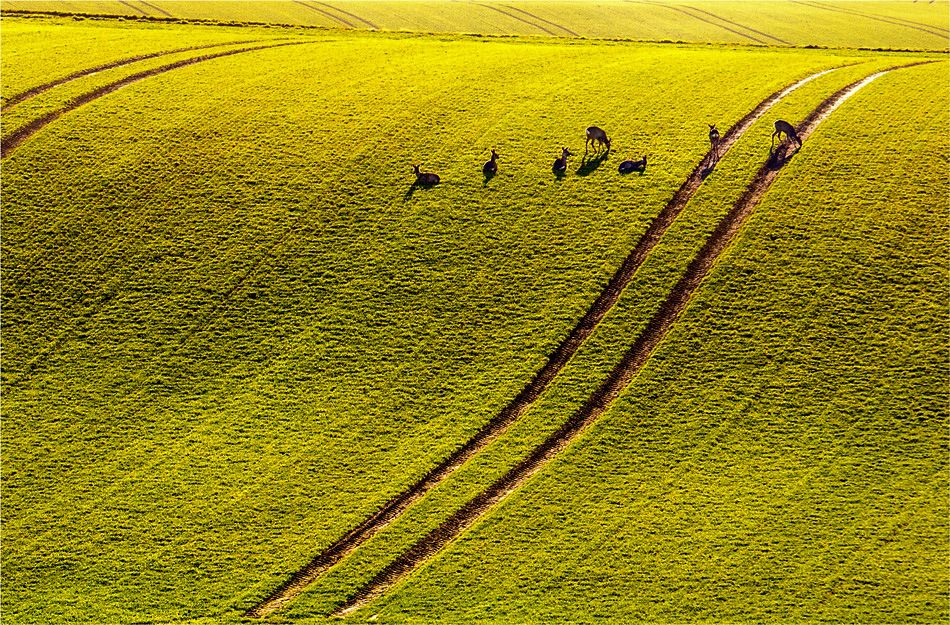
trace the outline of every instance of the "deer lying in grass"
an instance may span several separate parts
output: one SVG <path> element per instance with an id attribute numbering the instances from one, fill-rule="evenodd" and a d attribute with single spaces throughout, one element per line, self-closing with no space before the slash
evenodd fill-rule
<path id="1" fill-rule="evenodd" d="M 483 166 L 483 174 L 485 178 L 490 178 L 497 174 L 498 167 L 497 164 L 498 155 L 493 148 L 491 151 L 491 156 L 490 160 L 486 162 Z"/>
<path id="2" fill-rule="evenodd" d="M 561 175 L 565 173 L 567 168 L 567 162 L 568 156 L 573 155 L 569 151 L 567 147 L 562 148 L 562 153 L 561 157 L 555 160 L 552 167 L 552 171 L 557 175 Z"/>
<path id="3" fill-rule="evenodd" d="M 621 163 L 618 168 L 619 173 L 624 174 L 628 174 L 635 171 L 644 172 L 647 164 L 647 157 L 645 154 L 640 161 L 627 160 Z"/>
<path id="4" fill-rule="evenodd" d="M 594 147 L 596 152 L 601 146 L 606 145 L 607 151 L 609 154 L 611 143 L 604 130 L 594 126 L 586 128 L 585 155 L 588 151 L 588 144 Z"/>
<path id="5" fill-rule="evenodd" d="M 774 143 L 777 136 L 781 141 L 781 135 L 784 134 L 789 139 L 797 143 L 799 148 L 802 146 L 802 142 L 795 128 L 789 122 L 782 120 L 778 120 L 774 122 L 775 131 L 772 134 L 772 144 L 770 148 L 770 154 L 774 149 Z"/>
<path id="6" fill-rule="evenodd" d="M 415 184 L 422 186 L 432 186 L 437 184 L 441 181 L 437 174 L 425 172 L 420 172 L 420 165 L 413 165 L 413 169 L 416 176 Z"/>

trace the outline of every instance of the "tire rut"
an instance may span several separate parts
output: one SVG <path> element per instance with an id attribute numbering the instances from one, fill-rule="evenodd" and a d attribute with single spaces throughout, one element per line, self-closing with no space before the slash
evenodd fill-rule
<path id="1" fill-rule="evenodd" d="M 637 374 L 688 304 L 691 297 L 710 271 L 718 258 L 730 243 L 792 154 L 789 145 L 782 143 L 776 153 L 778 157 L 770 156 L 760 168 L 744 192 L 726 216 L 722 219 L 652 319 L 605 381 L 563 425 L 506 474 L 464 505 L 447 520 L 408 549 L 362 587 L 345 603 L 332 612 L 330 616 L 346 616 L 377 598 L 457 537 L 485 513 L 526 482 L 604 413 Z M 883 70 L 848 85 L 822 101 L 798 127 L 798 134 L 803 140 L 808 138 L 817 126 L 854 93 L 878 77 L 896 69 L 933 62 L 923 61 Z"/>
<path id="2" fill-rule="evenodd" d="M 558 36 L 555 32 L 548 29 L 543 26 L 497 7 L 489 4 L 476 2 L 474 4 L 497 12 L 534 27 L 552 36 Z"/>
<path id="3" fill-rule="evenodd" d="M 714 154 L 711 148 L 700 161 L 654 220 L 583 317 L 559 345 L 527 386 L 505 407 L 459 448 L 408 488 L 396 496 L 364 521 L 327 547 L 268 596 L 248 610 L 244 615 L 254 618 L 261 618 L 276 611 L 299 594 L 326 571 L 400 516 L 409 506 L 447 478 L 450 474 L 500 436 L 538 399 L 578 350 L 617 301 L 647 256 L 701 185 L 710 168 Z M 763 115 L 783 97 L 807 83 L 836 69 L 832 68 L 818 72 L 796 82 L 769 96 L 725 133 L 719 145 L 720 158 Z"/>
<path id="4" fill-rule="evenodd" d="M 380 27 L 374 23 L 362 17 L 351 12 L 325 2 L 319 2 L 314 0 L 312 3 L 323 6 L 353 18 L 365 24 L 372 29 L 376 30 L 380 30 Z"/>
<path id="5" fill-rule="evenodd" d="M 333 14 L 325 10 L 300 0 L 294 0 L 295 4 L 300 5 L 319 13 L 337 22 L 341 23 L 350 28 L 356 28 L 356 25 L 343 18 Z"/>
<path id="6" fill-rule="evenodd" d="M 134 5 L 131 2 L 123 0 L 119 0 L 121 1 L 119 3 L 134 11 L 143 16 L 148 16 L 149 14 L 141 8 Z"/>
<path id="7" fill-rule="evenodd" d="M 942 32 L 940 28 L 900 19 L 869 14 L 841 7 L 827 5 L 816 2 L 809 2 L 801 0 L 791 0 L 794 2 L 801 5 L 828 11 L 838 12 L 848 15 L 856 16 L 881 22 L 913 29 L 922 32 L 936 36 L 946 40 L 948 32 Z"/>
<path id="8" fill-rule="evenodd" d="M 139 0 L 141 4 L 142 4 L 150 8 L 159 13 L 164 17 L 173 18 L 173 15 L 167 11 L 159 7 L 152 3 L 148 2 L 144 0 Z"/>
<path id="9" fill-rule="evenodd" d="M 32 88 L 7 98 L 0 108 L 0 112 L 4 112 L 13 106 L 53 88 L 74 80 L 100 72 L 145 60 L 178 53 L 193 51 L 229 45 L 240 45 L 258 43 L 264 40 L 243 40 L 186 47 L 134 56 L 75 72 L 64 77 Z"/>
<path id="10" fill-rule="evenodd" d="M 66 113 L 79 108 L 99 98 L 135 82 L 176 69 L 205 61 L 242 53 L 287 46 L 304 44 L 309 42 L 287 42 L 250 47 L 204 55 L 180 61 L 134 74 L 76 97 L 64 106 L 22 126 L 3 138 L 0 147 L 0 159 L 5 159 L 19 146 L 40 130 Z"/>
<path id="11" fill-rule="evenodd" d="M 501 5 L 506 8 L 526 15 L 536 20 L 547 24 L 564 31 L 574 37 L 581 37 L 578 33 L 562 25 L 546 19 L 524 10 L 510 5 Z"/>
<path id="12" fill-rule="evenodd" d="M 663 7 L 678 12 L 682 14 L 745 38 L 764 45 L 768 45 L 766 42 L 746 33 L 741 32 L 730 27 L 713 21 L 691 12 L 680 6 L 676 6 L 647 0 L 625 0 L 628 2 Z"/>
<path id="13" fill-rule="evenodd" d="M 728 19 L 700 8 L 689 5 L 684 5 L 684 7 L 696 12 L 705 14 L 713 18 L 749 31 L 773 40 L 781 44 L 792 46 L 794 44 L 769 34 Z"/>

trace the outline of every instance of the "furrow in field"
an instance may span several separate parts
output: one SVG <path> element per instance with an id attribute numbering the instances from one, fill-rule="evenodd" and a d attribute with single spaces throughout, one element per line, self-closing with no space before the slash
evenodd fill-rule
<path id="1" fill-rule="evenodd" d="M 688 16 L 692 18 L 720 28 L 732 33 L 753 41 L 760 44 L 766 44 L 766 42 L 753 36 L 716 22 L 714 22 L 706 18 L 691 12 L 682 7 L 645 0 L 625 0 L 628 2 L 653 5 L 654 6 L 661 6 Z"/>
<path id="2" fill-rule="evenodd" d="M 294 0 L 296 4 L 300 5 L 317 12 L 325 16 L 350 28 L 357 28 L 354 24 L 343 18 L 333 14 L 325 10 L 303 1 L 299 0 Z"/>
<path id="3" fill-rule="evenodd" d="M 714 152 L 710 149 L 654 220 L 587 312 L 558 346 L 532 380 L 510 403 L 463 445 L 414 484 L 391 500 L 375 513 L 329 546 L 262 601 L 247 611 L 247 616 L 258 618 L 272 613 L 291 600 L 323 573 L 381 530 L 396 520 L 409 506 L 447 478 L 454 471 L 506 431 L 542 394 L 583 344 L 617 301 L 650 252 L 696 192 L 715 163 Z M 807 83 L 834 70 L 835 68 L 813 74 L 773 94 L 764 100 L 723 135 L 719 145 L 720 158 L 764 114 L 782 98 Z"/>
<path id="4" fill-rule="evenodd" d="M 452 541 L 484 514 L 521 486 L 567 446 L 605 411 L 633 379 L 686 307 L 690 298 L 708 274 L 717 259 L 730 243 L 792 154 L 790 145 L 784 142 L 765 162 L 728 214 L 722 219 L 649 323 L 604 382 L 568 420 L 515 467 L 463 506 L 447 520 L 408 549 L 355 593 L 348 601 L 333 612 L 331 616 L 343 616 L 353 612 L 381 595 Z M 798 127 L 797 131 L 802 140 L 807 139 L 817 126 L 842 103 L 865 85 L 887 72 L 933 61 L 924 61 L 895 67 L 870 75 L 843 88 L 821 102 Z"/>
<path id="5" fill-rule="evenodd" d="M 489 4 L 475 2 L 475 4 L 492 10 L 524 23 L 539 29 L 548 34 L 553 36 L 557 36 L 557 34 L 541 25 L 523 18 L 519 16 Z"/>
<path id="6" fill-rule="evenodd" d="M 148 13 L 141 8 L 134 5 L 131 2 L 123 0 L 120 0 L 120 4 L 121 4 L 144 16 L 148 16 Z"/>
<path id="7" fill-rule="evenodd" d="M 693 11 L 707 15 L 718 20 L 738 27 L 765 37 L 782 44 L 787 45 L 794 45 L 794 44 L 769 34 L 728 19 L 700 8 L 689 5 L 684 5 L 684 7 Z"/>
<path id="8" fill-rule="evenodd" d="M 319 2 L 314 0 L 312 3 L 323 6 L 353 18 L 365 24 L 372 29 L 379 30 L 379 26 L 372 22 L 356 14 L 325 2 Z"/>
<path id="9" fill-rule="evenodd" d="M 98 88 L 77 97 L 72 100 L 65 106 L 49 113 L 19 128 L 3 138 L 0 148 L 0 158 L 7 158 L 12 152 L 16 148 L 40 130 L 66 113 L 76 109 L 116 90 L 144 79 L 176 69 L 205 61 L 241 53 L 292 45 L 300 45 L 308 42 L 286 42 L 282 43 L 243 48 L 205 55 L 179 61 L 146 71 L 140 72 Z"/>
<path id="10" fill-rule="evenodd" d="M 149 59 L 184 52 L 205 49 L 227 45 L 238 45 L 256 43 L 262 40 L 245 40 L 231 42 L 208 44 L 197 46 L 187 47 L 135 56 L 75 72 L 67 76 L 38 86 L 10 97 L 3 104 L 0 112 L 5 111 L 13 106 L 48 90 L 74 80 L 100 72 Z"/>
<path id="11" fill-rule="evenodd" d="M 173 18 L 174 16 L 170 13 L 163 9 L 151 3 L 144 0 L 139 0 L 141 4 L 142 4 L 154 10 L 159 13 L 164 17 Z"/>
<path id="12" fill-rule="evenodd" d="M 827 5 L 816 2 L 810 2 L 802 0 L 792 0 L 798 4 L 828 11 L 832 11 L 860 17 L 894 25 L 906 27 L 939 37 L 946 40 L 947 36 L 950 31 L 945 31 L 936 27 L 903 20 L 860 12 L 849 8 Z"/>
<path id="13" fill-rule="evenodd" d="M 506 8 L 521 13 L 530 17 L 531 18 L 562 30 L 573 36 L 577 37 L 581 36 L 578 33 L 562 25 L 546 19 L 524 10 L 510 5 L 501 5 Z"/>

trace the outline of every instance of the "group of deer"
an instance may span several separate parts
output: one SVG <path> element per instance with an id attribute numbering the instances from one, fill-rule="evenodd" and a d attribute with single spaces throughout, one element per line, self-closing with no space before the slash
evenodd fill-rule
<path id="1" fill-rule="evenodd" d="M 594 153 L 598 153 L 605 148 L 604 156 L 610 152 L 611 142 L 604 130 L 595 126 L 586 128 L 585 157 L 588 153 L 589 149 L 593 148 Z M 801 147 L 802 142 L 795 129 L 788 121 L 778 120 L 774 124 L 775 130 L 772 135 L 772 144 L 769 154 L 773 153 L 776 136 L 781 140 L 783 134 Z M 645 155 L 639 160 L 626 160 L 619 164 L 618 171 L 622 174 L 627 174 L 635 171 L 644 172 L 647 164 L 647 156 Z M 422 186 L 432 186 L 440 183 L 438 174 L 420 171 L 420 165 L 413 165 L 416 180 L 415 184 Z M 720 155 L 721 136 L 715 124 L 709 126 L 709 138 L 713 163 L 718 162 Z M 555 175 L 560 176 L 566 172 L 568 157 L 574 155 L 564 146 L 560 157 L 555 160 L 552 166 L 552 170 Z M 492 148 L 490 160 L 484 163 L 482 170 L 486 181 L 498 173 L 498 154 Z"/>

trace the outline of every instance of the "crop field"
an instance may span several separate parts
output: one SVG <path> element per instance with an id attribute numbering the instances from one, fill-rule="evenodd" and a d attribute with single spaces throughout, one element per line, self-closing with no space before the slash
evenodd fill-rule
<path id="1" fill-rule="evenodd" d="M 4 623 L 477 623 L 765 621 L 945 622 L 950 616 L 947 375 L 950 122 L 945 2 L 672 2 L 21 2 L 2 0 L 2 368 L 2 610 Z M 611 151 L 585 155 L 584 129 L 592 123 L 609 130 Z M 799 128 L 799 151 L 785 138 L 769 156 L 773 122 L 781 117 Z M 442 177 L 432 188 L 413 183 L 416 164 Z M 645 171 L 620 176 L 618 164 L 645 155 Z M 573 152 L 561 177 L 551 171 L 564 145 Z M 493 148 L 500 156 L 494 178 L 480 170 Z M 707 133 L 714 122 L 723 136 L 714 155 Z"/>

